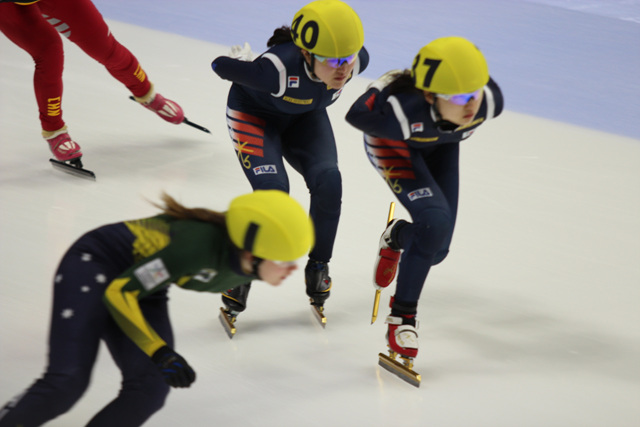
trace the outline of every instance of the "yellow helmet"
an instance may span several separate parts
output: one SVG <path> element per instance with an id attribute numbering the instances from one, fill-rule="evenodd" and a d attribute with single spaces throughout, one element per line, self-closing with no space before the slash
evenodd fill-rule
<path id="1" fill-rule="evenodd" d="M 294 43 L 299 47 L 319 56 L 334 58 L 343 58 L 355 54 L 364 46 L 364 31 L 359 17 L 350 6 L 340 0 L 317 0 L 306 5 L 295 14 L 291 27 L 291 33 Z"/>
<path id="2" fill-rule="evenodd" d="M 230 238 L 236 247 L 249 251 L 254 255 L 261 258 L 274 261 L 293 261 L 308 253 L 314 243 L 315 235 L 312 221 L 300 204 L 286 193 L 278 190 L 258 190 L 251 193 L 240 196 L 232 200 L 226 214 L 226 222 Z"/>
<path id="3" fill-rule="evenodd" d="M 415 57 L 411 71 L 411 75 L 417 88 L 440 94 L 456 94 L 471 93 L 485 86 L 489 80 L 488 66 L 482 53 L 473 43 L 461 37 L 443 37 L 435 40 L 423 47 Z"/>

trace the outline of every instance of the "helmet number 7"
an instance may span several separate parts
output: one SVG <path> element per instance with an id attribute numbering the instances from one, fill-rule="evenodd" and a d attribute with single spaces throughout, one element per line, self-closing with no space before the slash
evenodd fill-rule
<path id="1" fill-rule="evenodd" d="M 429 87 L 436 71 L 442 60 L 426 58 L 422 62 L 422 64 L 419 63 L 421 59 L 419 55 L 417 55 L 412 66 L 414 75 L 417 75 L 416 71 L 419 65 L 425 65 L 429 68 L 425 74 L 424 83 L 423 82 L 424 87 Z"/>

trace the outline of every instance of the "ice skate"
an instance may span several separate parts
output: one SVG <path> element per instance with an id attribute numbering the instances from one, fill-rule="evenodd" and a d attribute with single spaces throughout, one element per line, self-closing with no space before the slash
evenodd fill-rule
<path id="1" fill-rule="evenodd" d="M 391 239 L 391 231 L 394 227 L 394 222 L 393 217 L 395 210 L 395 202 L 391 202 L 387 219 L 387 226 L 380 239 L 378 255 L 374 265 L 374 271 L 373 282 L 375 290 L 375 295 L 371 321 L 371 325 L 375 322 L 377 318 L 380 298 L 382 289 L 388 286 L 394 279 L 400 257 L 400 250 L 390 249 L 385 237 L 388 233 L 388 239 Z"/>
<path id="2" fill-rule="evenodd" d="M 70 136 L 66 126 L 57 131 L 43 131 L 43 136 L 47 142 L 52 153 L 56 159 L 50 159 L 52 166 L 57 169 L 73 175 L 91 179 L 95 179 L 95 174 L 91 171 L 84 169 L 81 160 L 82 154 L 80 146 Z"/>
<path id="3" fill-rule="evenodd" d="M 414 386 L 419 387 L 421 379 L 421 375 L 413 371 L 413 361 L 418 352 L 418 344 L 417 323 L 414 315 L 391 315 L 387 317 L 386 322 L 389 325 L 387 335 L 389 356 L 379 352 L 379 365 Z"/>
<path id="4" fill-rule="evenodd" d="M 419 388 L 421 380 L 421 376 L 413 370 L 413 361 L 418 352 L 418 340 L 416 315 L 417 303 L 396 300 L 395 297 L 391 297 L 390 302 L 391 313 L 387 318 L 388 330 L 386 336 L 388 342 L 389 356 L 379 352 L 379 365 L 390 372 L 396 375 L 403 380 Z"/>
<path id="5" fill-rule="evenodd" d="M 329 268 L 327 263 L 309 259 L 305 269 L 306 294 L 310 297 L 311 308 L 313 313 L 322 327 L 325 327 L 327 319 L 324 314 L 324 303 L 329 296 L 332 283 L 329 273 Z"/>
<path id="6" fill-rule="evenodd" d="M 183 109 L 176 102 L 166 98 L 160 94 L 155 92 L 153 85 L 151 85 L 151 88 L 145 96 L 141 97 L 130 96 L 130 98 L 156 114 L 166 121 L 173 124 L 179 124 L 183 123 L 207 133 L 211 133 L 208 129 L 190 121 L 185 117 Z"/>
<path id="7" fill-rule="evenodd" d="M 374 286 L 378 289 L 382 289 L 388 287 L 394 280 L 397 270 L 401 254 L 401 248 L 395 240 L 399 229 L 408 223 L 400 219 L 393 219 L 388 224 L 379 241 L 379 249 L 374 268 Z"/>
<path id="8" fill-rule="evenodd" d="M 235 324 L 238 314 L 246 309 L 246 303 L 251 284 L 249 283 L 228 290 L 222 293 L 222 301 L 225 306 L 220 308 L 220 313 L 219 318 L 229 338 L 233 338 L 236 332 Z"/>
<path id="9" fill-rule="evenodd" d="M 134 99 L 146 108 L 155 113 L 167 122 L 174 124 L 179 124 L 183 122 L 184 118 L 184 113 L 181 107 L 175 102 L 164 97 L 160 94 L 155 92 L 153 85 L 152 84 L 149 91 L 144 97 L 134 97 Z"/>

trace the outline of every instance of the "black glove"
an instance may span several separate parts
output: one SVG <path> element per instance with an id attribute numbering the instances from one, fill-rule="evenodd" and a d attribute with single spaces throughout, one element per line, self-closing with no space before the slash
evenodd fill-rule
<path id="1" fill-rule="evenodd" d="M 168 346 L 163 346 L 155 352 L 151 358 L 161 372 L 166 383 L 173 387 L 189 387 L 195 380 L 196 375 L 194 371 L 187 363 L 185 359 Z"/>

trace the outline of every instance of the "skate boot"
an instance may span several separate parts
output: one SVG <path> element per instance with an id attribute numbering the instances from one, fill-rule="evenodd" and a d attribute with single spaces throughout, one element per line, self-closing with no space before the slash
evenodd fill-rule
<path id="1" fill-rule="evenodd" d="M 247 298 L 251 287 L 251 282 L 225 291 L 222 294 L 222 301 L 225 306 L 220 308 L 220 314 L 219 318 L 229 337 L 232 339 L 236 332 L 235 323 L 238 314 L 245 310 Z"/>
<path id="2" fill-rule="evenodd" d="M 324 303 L 330 295 L 330 291 L 332 284 L 331 278 L 329 275 L 329 268 L 327 263 L 309 259 L 305 269 L 305 274 L 306 292 L 310 299 L 311 307 L 314 314 L 324 328 L 326 324 L 326 318 L 323 313 L 324 309 Z"/>
<path id="3" fill-rule="evenodd" d="M 393 219 L 388 225 L 381 237 L 379 243 L 379 252 L 374 267 L 374 286 L 378 289 L 383 289 L 390 285 L 394 280 L 401 255 L 402 249 L 397 242 L 397 234 L 400 228 L 408 224 L 408 222 L 400 219 Z"/>
<path id="4" fill-rule="evenodd" d="M 56 131 L 43 131 L 42 134 L 49 145 L 51 151 L 55 158 L 50 158 L 50 163 L 54 168 L 66 173 L 88 179 L 95 180 L 95 173 L 84 168 L 81 161 L 82 153 L 79 145 L 71 139 L 66 126 Z"/>
<path id="5" fill-rule="evenodd" d="M 391 306 L 392 310 L 385 323 L 389 324 L 386 336 L 388 344 L 389 352 L 388 356 L 382 353 L 379 354 L 379 365 L 402 379 L 415 386 L 419 387 L 421 379 L 421 375 L 413 371 L 413 361 L 418 353 L 418 335 L 417 333 L 418 323 L 416 319 L 416 309 L 417 305 L 410 304 L 395 303 L 393 296 L 391 299 Z M 399 357 L 400 361 L 395 359 Z"/>
<path id="6" fill-rule="evenodd" d="M 385 322 L 389 325 L 386 337 L 388 341 L 390 352 L 400 355 L 401 359 L 406 360 L 410 363 L 409 368 L 412 368 L 412 360 L 417 356 L 418 350 L 418 345 L 417 322 L 414 315 L 392 315 L 388 316 Z"/>
<path id="7" fill-rule="evenodd" d="M 66 126 L 65 126 L 57 131 L 43 131 L 42 134 L 49 145 L 51 151 L 57 160 L 60 162 L 79 163 L 82 155 L 81 148 L 76 142 L 71 139 Z"/>
<path id="8" fill-rule="evenodd" d="M 306 290 L 307 294 L 310 298 L 311 304 L 322 307 L 330 295 L 330 291 L 332 284 L 329 274 L 329 268 L 327 263 L 309 259 L 309 260 L 305 268 L 305 276 Z"/>
<path id="9" fill-rule="evenodd" d="M 183 122 L 185 118 L 182 108 L 175 102 L 164 97 L 155 91 L 152 84 L 150 91 L 143 97 L 134 97 L 134 99 L 148 109 L 154 112 L 163 119 L 168 122 L 174 124 L 179 124 Z"/>

